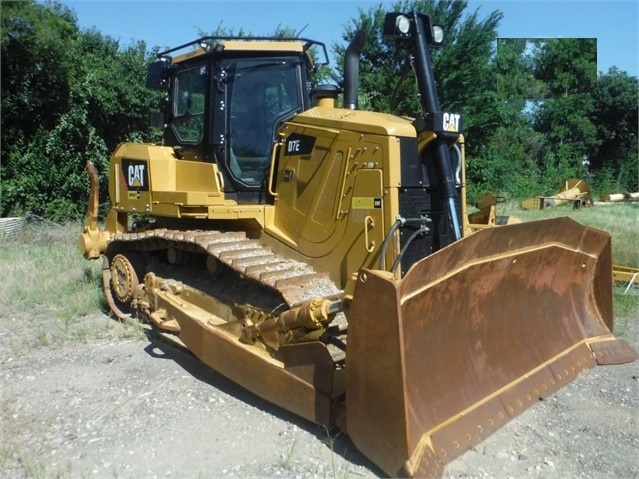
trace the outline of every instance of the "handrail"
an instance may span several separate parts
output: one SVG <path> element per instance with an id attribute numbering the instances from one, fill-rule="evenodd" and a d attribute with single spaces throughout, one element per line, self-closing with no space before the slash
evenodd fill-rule
<path id="1" fill-rule="evenodd" d="M 268 185 L 268 193 L 275 198 L 278 196 L 273 187 L 275 166 L 276 161 L 277 153 L 282 146 L 283 146 L 283 142 L 278 142 L 274 144 L 274 145 L 271 157 L 269 172 Z"/>
<path id="2" fill-rule="evenodd" d="M 374 228 L 374 219 L 370 216 L 366 216 L 364 224 L 364 230 L 365 248 L 368 253 L 373 253 L 375 246 L 375 240 L 369 243 L 368 229 L 369 231 L 369 222 L 371 228 Z"/>

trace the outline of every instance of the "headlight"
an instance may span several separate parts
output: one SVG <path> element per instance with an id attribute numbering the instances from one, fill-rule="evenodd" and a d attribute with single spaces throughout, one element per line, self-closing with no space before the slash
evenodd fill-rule
<path id="1" fill-rule="evenodd" d="M 411 15 L 400 13 L 388 13 L 385 15 L 383 31 L 384 35 L 391 35 L 401 39 L 404 38 L 410 38 L 411 34 L 413 17 Z"/>
<path id="2" fill-rule="evenodd" d="M 437 45 L 439 45 L 443 42 L 444 32 L 443 27 L 438 25 L 434 25 L 432 28 L 433 39 L 433 43 Z"/>
<path id="3" fill-rule="evenodd" d="M 438 25 L 432 25 L 428 16 L 415 12 L 411 14 L 395 12 L 385 14 L 383 30 L 384 35 L 391 35 L 403 42 L 410 41 L 415 41 L 414 37 L 422 35 L 427 38 L 419 39 L 425 41 L 428 45 L 436 47 L 442 45 L 444 34 L 444 30 L 442 26 Z"/>
<path id="4" fill-rule="evenodd" d="M 398 15 L 396 19 L 396 23 L 395 27 L 397 32 L 398 33 L 402 35 L 406 35 L 409 33 L 410 29 L 410 22 L 409 18 L 404 15 Z"/>

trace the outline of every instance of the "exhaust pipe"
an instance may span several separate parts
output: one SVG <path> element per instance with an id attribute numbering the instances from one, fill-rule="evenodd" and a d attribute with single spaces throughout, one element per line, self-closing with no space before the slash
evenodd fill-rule
<path id="1" fill-rule="evenodd" d="M 359 57 L 365 45 L 365 35 L 362 30 L 358 30 L 354 37 L 346 49 L 344 60 L 344 94 L 343 107 L 352 110 L 358 109 L 359 64 Z"/>

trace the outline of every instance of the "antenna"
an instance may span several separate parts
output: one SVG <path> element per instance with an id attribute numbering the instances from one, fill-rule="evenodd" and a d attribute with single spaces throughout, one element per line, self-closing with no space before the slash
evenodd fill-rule
<path id="1" fill-rule="evenodd" d="M 308 23 L 294 36 L 299 37 L 304 30 L 311 24 L 309 23 Z"/>

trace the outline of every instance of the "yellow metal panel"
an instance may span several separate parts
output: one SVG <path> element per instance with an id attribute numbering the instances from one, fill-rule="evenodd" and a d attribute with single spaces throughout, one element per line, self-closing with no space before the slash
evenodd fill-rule
<path id="1" fill-rule="evenodd" d="M 182 205 L 212 205 L 219 201 L 216 197 L 210 195 L 206 192 L 196 191 L 153 191 L 153 204 L 160 203 Z"/>
<path id="2" fill-rule="evenodd" d="M 219 42 L 214 46 L 221 47 L 226 51 L 244 51 L 267 52 L 304 52 L 304 43 L 292 41 L 255 41 L 247 39 L 248 40 L 224 40 Z M 201 56 L 205 55 L 209 52 L 203 48 L 197 48 L 193 50 L 176 56 L 172 58 L 172 63 L 176 64 Z"/>
<path id="3" fill-rule="evenodd" d="M 639 269 L 620 265 L 613 265 L 613 278 L 615 281 L 622 282 L 630 284 L 635 284 L 639 285 Z"/>
<path id="4" fill-rule="evenodd" d="M 202 48 L 198 48 L 194 50 L 177 56 L 176 56 L 172 59 L 172 63 L 176 64 L 188 59 L 192 58 L 206 54 L 206 50 Z"/>
<path id="5" fill-rule="evenodd" d="M 310 121 L 314 124 L 328 128 L 337 128 L 345 130 L 352 130 L 365 133 L 403 137 L 416 137 L 416 133 L 415 129 L 409 120 L 388 114 L 357 110 L 340 109 L 324 107 L 315 107 L 300 114 L 295 121 Z"/>
<path id="6" fill-rule="evenodd" d="M 333 157 L 333 161 L 331 162 L 322 185 L 320 187 L 320 191 L 317 200 L 313 206 L 313 211 L 310 215 L 315 223 L 323 225 L 331 223 L 336 218 L 339 202 L 339 198 L 337 193 L 344 168 L 344 156 L 341 152 Z M 330 154 L 327 150 L 326 155 Z"/>
<path id="7" fill-rule="evenodd" d="M 176 176 L 175 189 L 178 191 L 193 191 L 206 192 L 210 196 L 220 196 L 220 193 L 216 177 L 217 174 L 215 165 L 212 163 L 208 163 L 180 160 L 176 160 Z"/>
<path id="8" fill-rule="evenodd" d="M 224 51 L 257 51 L 261 52 L 266 51 L 272 52 L 274 51 L 291 52 L 304 52 L 304 44 L 300 42 L 270 41 L 254 41 L 232 40 L 226 40 L 219 43 L 224 46 Z"/>
<path id="9" fill-rule="evenodd" d="M 353 197 L 352 202 L 352 209 L 373 209 L 375 206 L 375 198 L 369 197 Z"/>
<path id="10" fill-rule="evenodd" d="M 383 195 L 382 184 L 382 173 L 380 169 L 374 169 L 368 170 L 364 169 L 357 172 L 356 182 L 353 195 L 353 201 L 356 198 L 367 198 L 367 201 L 375 198 L 379 198 Z M 371 208 L 375 207 L 373 203 Z M 381 208 L 381 205 L 376 207 Z"/>
<path id="11" fill-rule="evenodd" d="M 347 244 L 353 243 L 357 245 L 347 259 L 348 270 L 354 272 L 360 269 L 365 263 L 368 253 L 372 253 L 376 248 L 378 251 L 383 241 L 384 230 L 383 207 L 382 209 L 383 195 L 382 170 L 378 169 L 359 169 L 356 174 L 351 203 L 352 208 L 350 212 L 349 225 L 342 243 Z M 369 239 L 368 243 L 364 242 L 365 236 Z M 367 247 L 362 249 L 358 244 Z M 371 244 L 375 245 L 371 250 Z"/>
<path id="12" fill-rule="evenodd" d="M 273 221 L 277 237 L 283 231 L 285 237 L 294 238 L 294 243 L 300 247 L 299 241 L 303 238 L 307 248 L 302 247 L 302 253 L 315 257 L 322 256 L 335 247 L 334 241 L 328 241 L 341 227 L 335 216 L 340 197 L 340 188 L 347 162 L 348 141 L 336 141 L 337 134 L 334 130 L 289 124 L 285 130 L 286 135 L 297 133 L 316 138 L 312 155 L 287 155 L 282 151 L 278 163 L 278 182 L 275 188 L 278 194 Z M 357 141 L 359 135 L 351 134 L 353 141 Z"/>
<path id="13" fill-rule="evenodd" d="M 111 162 L 121 163 L 122 159 L 141 160 L 148 161 L 150 190 L 170 191 L 175 189 L 175 159 L 172 148 L 148 144 L 126 143 L 121 143 L 111 157 Z M 114 178 L 110 180 L 113 182 Z"/>
<path id="14" fill-rule="evenodd" d="M 532 198 L 522 201 L 521 205 L 523 209 L 528 210 L 539 210 L 543 208 L 543 203 L 541 198 L 537 197 L 533 198 Z"/>

